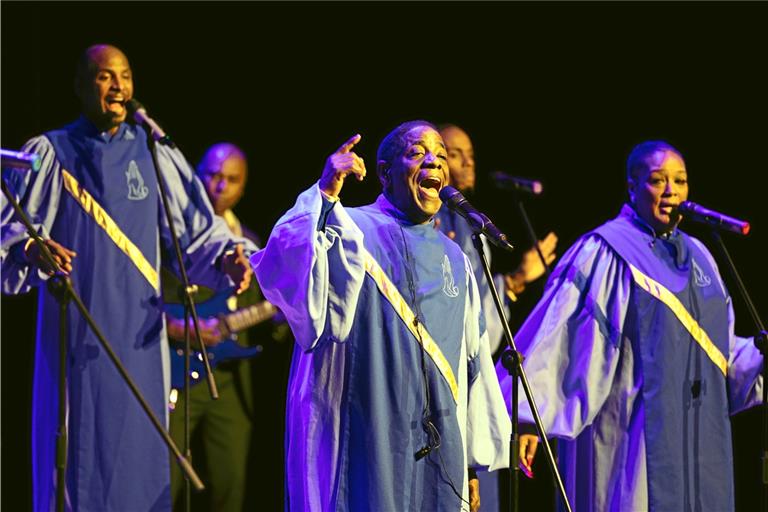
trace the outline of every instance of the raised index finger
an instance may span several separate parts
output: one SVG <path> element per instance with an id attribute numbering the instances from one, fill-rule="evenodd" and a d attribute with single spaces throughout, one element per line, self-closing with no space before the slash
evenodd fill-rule
<path id="1" fill-rule="evenodd" d="M 342 154 L 347 153 L 359 142 L 361 138 L 361 134 L 356 134 L 339 147 L 336 153 L 340 153 Z"/>

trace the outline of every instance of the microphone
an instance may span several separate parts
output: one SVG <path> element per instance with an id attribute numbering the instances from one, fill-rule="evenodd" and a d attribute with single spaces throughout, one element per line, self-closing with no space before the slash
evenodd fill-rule
<path id="1" fill-rule="evenodd" d="M 150 117 L 149 117 L 145 108 L 142 104 L 135 99 L 131 99 L 126 102 L 127 108 L 135 122 L 145 127 L 150 133 L 153 140 L 155 141 L 173 148 L 175 145 L 171 139 L 157 123 Z"/>
<path id="2" fill-rule="evenodd" d="M 510 251 L 515 249 L 508 241 L 506 236 L 490 221 L 488 217 L 474 208 L 458 190 L 450 186 L 445 186 L 440 190 L 439 197 L 451 210 L 455 211 L 467 220 L 472 229 L 485 235 L 494 244 L 503 249 Z"/>
<path id="3" fill-rule="evenodd" d="M 497 188 L 508 190 L 522 191 L 534 195 L 540 195 L 543 191 L 543 186 L 541 182 L 537 180 L 533 180 L 512 176 L 502 172 L 497 172 L 492 175 L 492 178 Z"/>
<path id="4" fill-rule="evenodd" d="M 413 454 L 416 461 L 418 461 L 425 457 L 427 455 L 432 451 L 432 447 L 428 445 L 423 447 Z"/>
<path id="5" fill-rule="evenodd" d="M 31 153 L 19 152 L 2 149 L 0 149 L 1 165 L 3 167 L 9 167 L 21 169 L 28 169 L 36 173 L 40 169 L 42 161 L 39 155 L 35 153 Z"/>
<path id="6" fill-rule="evenodd" d="M 750 230 L 750 223 L 740 220 L 706 208 L 694 202 L 686 201 L 680 204 L 677 209 L 679 213 L 684 215 L 687 218 L 695 222 L 707 224 L 718 229 L 734 232 L 743 235 L 747 235 Z"/>

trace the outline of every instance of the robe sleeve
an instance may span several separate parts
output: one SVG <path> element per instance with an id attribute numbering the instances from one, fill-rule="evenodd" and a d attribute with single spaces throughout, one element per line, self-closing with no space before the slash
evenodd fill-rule
<path id="1" fill-rule="evenodd" d="M 735 333 L 735 318 L 732 301 L 720 274 L 717 264 L 709 251 L 699 240 L 692 239 L 708 259 L 710 264 L 717 272 L 717 278 L 728 304 L 729 339 L 728 376 L 729 414 L 734 414 L 743 410 L 760 404 L 762 399 L 762 392 L 763 380 L 761 375 L 763 358 L 756 346 L 753 338 L 738 337 Z"/>
<path id="2" fill-rule="evenodd" d="M 523 366 L 544 426 L 549 435 L 573 439 L 586 427 L 590 425 L 603 405 L 612 388 L 621 350 L 622 328 L 626 317 L 631 289 L 631 275 L 628 268 L 602 239 L 594 235 L 587 235 L 579 240 L 564 255 L 551 276 L 543 297 L 526 320 L 515 338 L 518 349 L 525 357 Z M 507 408 L 510 404 L 512 380 L 499 362 L 496 368 Z M 533 417 L 521 384 L 519 388 L 519 417 L 521 422 L 533 424 Z"/>
<path id="3" fill-rule="evenodd" d="M 233 248 L 237 244 L 243 244 L 246 256 L 249 256 L 258 249 L 249 239 L 232 235 L 223 218 L 215 215 L 204 186 L 182 154 L 177 149 L 173 149 L 157 144 L 156 149 L 157 162 L 167 187 L 170 211 L 182 251 L 185 266 L 191 281 L 218 290 L 234 285 L 230 279 L 220 271 L 220 259 L 225 252 Z M 166 217 L 161 205 L 159 220 L 162 246 L 164 250 L 164 262 L 179 276 L 179 270 Z"/>
<path id="4" fill-rule="evenodd" d="M 489 343 L 489 334 L 485 325 L 480 294 L 469 260 L 465 257 L 468 280 L 468 291 L 465 312 L 465 339 L 467 347 L 468 364 L 467 453 L 468 467 L 491 471 L 509 467 L 509 442 L 511 426 L 494 368 Z"/>
<path id="5" fill-rule="evenodd" d="M 28 141 L 22 148 L 23 152 L 37 153 L 41 158 L 41 168 L 36 172 L 11 169 L 3 169 L 3 176 L 11 192 L 29 217 L 36 231 L 44 238 L 49 238 L 49 234 L 56 218 L 63 187 L 61 165 L 49 140 L 44 136 L 38 136 Z M 2 205 L 2 239 L 0 253 L 0 265 L 2 269 L 2 292 L 8 294 L 25 293 L 47 279 L 48 275 L 38 270 L 34 270 L 25 260 L 23 256 L 24 246 L 30 238 L 24 225 L 17 217 L 11 205 L 3 194 Z"/>
<path id="6" fill-rule="evenodd" d="M 761 372 L 763 363 L 763 358 L 754 343 L 754 339 L 736 336 L 734 332 L 734 318 L 732 306 L 729 302 L 729 316 L 730 350 L 728 365 L 728 377 L 729 409 L 730 415 L 760 404 L 762 400 L 762 388 L 764 384 Z"/>
<path id="7" fill-rule="evenodd" d="M 299 196 L 294 206 L 278 220 L 264 249 L 251 256 L 251 263 L 265 297 L 284 313 L 299 346 L 305 351 L 312 351 L 321 341 L 345 342 L 349 336 L 365 274 L 363 258 L 363 235 L 340 202 L 332 203 L 321 194 L 316 184 Z"/>

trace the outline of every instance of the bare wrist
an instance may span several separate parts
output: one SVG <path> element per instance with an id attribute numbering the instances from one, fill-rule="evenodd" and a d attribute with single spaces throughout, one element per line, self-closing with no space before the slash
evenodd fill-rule
<path id="1" fill-rule="evenodd" d="M 175 318 L 167 317 L 167 327 L 168 337 L 174 340 L 183 340 L 184 336 L 183 331 L 183 323 L 179 320 Z"/>
<path id="2" fill-rule="evenodd" d="M 330 202 L 335 202 L 339 201 L 339 197 L 336 195 L 334 195 L 324 189 L 321 184 L 317 184 L 320 192 L 324 198 Z"/>
<path id="3" fill-rule="evenodd" d="M 524 291 L 526 287 L 525 276 L 524 272 L 517 270 L 510 277 L 510 290 L 516 295 L 520 295 Z"/>

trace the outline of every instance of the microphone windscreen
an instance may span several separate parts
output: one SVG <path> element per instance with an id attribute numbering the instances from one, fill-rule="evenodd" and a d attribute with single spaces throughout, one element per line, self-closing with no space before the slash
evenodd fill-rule
<path id="1" fill-rule="evenodd" d="M 136 112 L 144 109 L 144 106 L 137 100 L 132 98 L 126 102 L 126 107 L 131 115 L 132 115 Z"/>
<path id="2" fill-rule="evenodd" d="M 445 203 L 449 203 L 458 202 L 463 196 L 458 190 L 451 186 L 446 185 L 440 190 L 439 195 L 440 199 Z"/>

